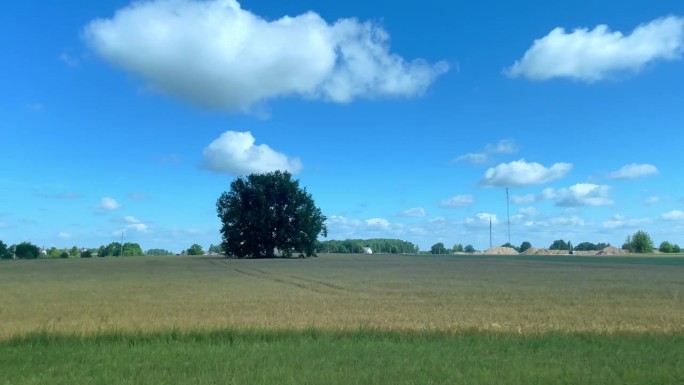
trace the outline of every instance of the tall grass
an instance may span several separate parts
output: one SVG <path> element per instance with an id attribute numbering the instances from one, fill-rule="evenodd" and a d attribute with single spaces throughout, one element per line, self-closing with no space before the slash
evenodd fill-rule
<path id="1" fill-rule="evenodd" d="M 489 333 L 466 331 L 454 334 L 439 332 L 390 332 L 374 329 L 334 332 L 311 329 L 300 331 L 286 330 L 280 331 L 227 329 L 208 332 L 197 332 L 181 330 L 149 333 L 135 332 L 110 332 L 91 335 L 70 335 L 46 333 L 32 333 L 0 343 L 1 384 L 144 384 L 153 383 L 176 384 L 499 384 L 680 384 L 684 378 L 684 340 L 683 335 L 561 333 L 527 336 L 509 333 Z"/>

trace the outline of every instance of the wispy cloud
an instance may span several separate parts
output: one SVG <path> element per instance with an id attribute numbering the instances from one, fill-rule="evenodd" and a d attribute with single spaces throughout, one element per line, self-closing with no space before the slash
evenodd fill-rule
<path id="1" fill-rule="evenodd" d="M 400 214 L 403 216 L 408 217 L 424 217 L 426 216 L 426 212 L 424 208 L 420 207 L 415 207 L 417 208 L 412 208 L 404 211 Z"/>
<path id="2" fill-rule="evenodd" d="M 614 179 L 635 179 L 644 177 L 649 176 L 658 175 L 659 172 L 656 166 L 649 164 L 641 164 L 633 163 L 624 166 L 620 169 L 609 174 L 609 178 Z"/>
<path id="3" fill-rule="evenodd" d="M 464 207 L 472 205 L 475 201 L 475 197 L 472 195 L 459 195 L 440 201 L 440 207 L 447 208 Z"/>
<path id="4" fill-rule="evenodd" d="M 504 139 L 495 144 L 490 144 L 486 145 L 483 151 L 478 153 L 468 153 L 460 156 L 453 161 L 456 162 L 465 161 L 477 165 L 486 164 L 492 160 L 493 155 L 500 154 L 516 154 L 519 150 L 517 145 L 512 139 Z"/>

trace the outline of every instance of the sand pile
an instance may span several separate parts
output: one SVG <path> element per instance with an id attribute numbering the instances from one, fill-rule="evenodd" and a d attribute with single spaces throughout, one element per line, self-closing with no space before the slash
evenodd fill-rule
<path id="1" fill-rule="evenodd" d="M 488 255 L 516 255 L 520 254 L 514 249 L 509 247 L 495 247 L 485 250 L 483 254 Z"/>
<path id="2" fill-rule="evenodd" d="M 526 255 L 549 255 L 552 253 L 548 250 L 544 249 L 538 249 L 533 247 L 526 250 L 521 254 Z"/>
<path id="3" fill-rule="evenodd" d="M 619 255 L 626 254 L 625 251 L 612 246 L 608 246 L 602 250 L 597 253 L 596 255 Z"/>

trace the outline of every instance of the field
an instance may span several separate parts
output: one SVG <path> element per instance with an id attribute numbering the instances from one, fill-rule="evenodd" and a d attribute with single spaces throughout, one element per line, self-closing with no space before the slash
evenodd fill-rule
<path id="1" fill-rule="evenodd" d="M 318 258 L 282 260 L 238 260 L 209 257 L 157 257 L 62 260 L 10 261 L 0 263 L 0 371 L 8 374 L 4 383 L 411 383 L 557 383 L 684 383 L 684 257 L 512 257 L 323 255 Z"/>

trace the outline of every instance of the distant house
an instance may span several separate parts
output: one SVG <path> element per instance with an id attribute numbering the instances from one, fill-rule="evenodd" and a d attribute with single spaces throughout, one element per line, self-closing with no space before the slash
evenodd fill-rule
<path id="1" fill-rule="evenodd" d="M 373 250 L 369 247 L 364 247 L 363 249 L 363 253 L 366 254 L 373 254 Z"/>

